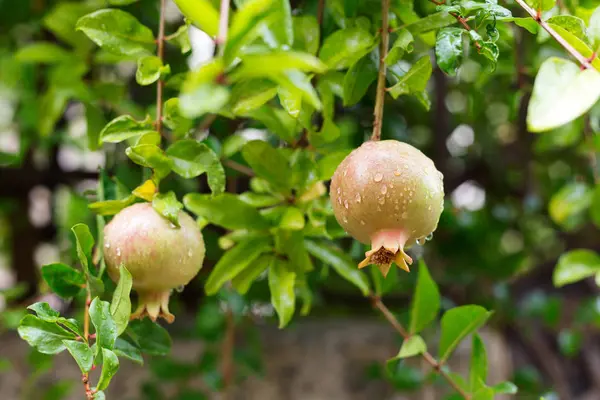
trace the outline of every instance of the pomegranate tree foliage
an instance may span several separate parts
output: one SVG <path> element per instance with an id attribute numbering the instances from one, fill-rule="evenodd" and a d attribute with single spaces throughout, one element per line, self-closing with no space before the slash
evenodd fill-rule
<path id="1" fill-rule="evenodd" d="M 186 20 L 164 23 L 164 4 L 159 0 L 89 0 L 0 2 L 5 48 L 0 51 L 1 86 L 19 108 L 14 118 L 21 133 L 19 151 L 0 153 L 2 165 L 19 165 L 32 153 L 63 143 L 105 152 L 108 166 L 99 172 L 97 189 L 86 194 L 89 204 L 82 210 L 82 197 L 70 193 L 67 215 L 61 218 L 59 237 L 72 243 L 74 252 L 40 270 L 46 285 L 52 292 L 81 306 L 76 319 L 63 317 L 46 303 L 34 303 L 18 325 L 19 335 L 43 355 L 68 351 L 82 371 L 87 396 L 100 400 L 123 359 L 143 364 L 143 355 L 166 356 L 172 341 L 164 327 L 147 319 L 130 321 L 132 281 L 125 265 L 116 284 L 105 276 L 102 230 L 111 216 L 135 202 L 151 202 L 155 210 L 177 226 L 179 209 L 194 214 L 209 244 L 206 264 L 194 285 L 202 285 L 208 297 L 198 313 L 199 335 L 213 347 L 196 366 L 171 360 L 150 366 L 161 379 L 182 379 L 200 373 L 215 391 L 227 386 L 227 378 L 220 375 L 217 348 L 229 315 L 238 325 L 256 302 L 271 301 L 281 328 L 309 314 L 313 304 L 322 302 L 318 289 L 326 283 L 344 291 L 353 286 L 380 309 L 387 310 L 379 298 L 390 293 L 411 295 L 409 314 L 387 320 L 404 322 L 404 340 L 396 357 L 389 360 L 383 374 L 399 387 L 407 387 L 405 358 L 423 355 L 457 392 L 450 398 L 490 399 L 500 393 L 516 393 L 512 383 L 488 384 L 485 346 L 476 331 L 490 319 L 493 307 L 503 321 L 543 315 L 545 324 L 555 326 L 557 318 L 547 298 L 516 310 L 508 303 L 506 279 L 560 256 L 553 281 L 558 287 L 600 274 L 600 256 L 593 250 L 572 248 L 564 252 L 557 230 L 573 233 L 592 222 L 600 227 L 600 189 L 584 159 L 595 156 L 599 140 L 582 136 L 599 130 L 597 101 L 600 96 L 600 60 L 595 56 L 600 42 L 600 11 L 594 1 L 477 1 L 347 0 L 303 1 L 273 0 L 234 0 L 225 19 L 216 0 L 173 0 Z M 440 224 L 440 236 L 416 252 L 430 254 L 431 273 L 422 259 L 410 275 L 393 270 L 385 280 L 377 271 L 356 269 L 365 247 L 349 240 L 335 220 L 325 186 L 343 157 L 365 140 L 372 121 L 375 86 L 382 60 L 387 68 L 383 137 L 411 142 L 445 163 L 444 150 L 433 149 L 428 120 L 444 113 L 444 103 L 432 104 L 432 94 L 453 88 L 445 103 L 455 114 L 455 123 L 472 124 L 480 143 L 474 154 L 457 154 L 458 169 L 465 167 L 460 158 L 487 156 L 498 169 L 507 167 L 493 154 L 501 146 L 511 146 L 517 135 L 541 132 L 524 158 L 535 157 L 536 166 L 509 166 L 509 180 L 498 182 L 489 169 L 478 175 L 492 182 L 491 190 L 524 192 L 523 204 L 497 199 L 486 208 L 474 212 L 455 210 L 448 199 Z M 215 56 L 190 70 L 185 60 L 192 48 L 188 33 L 193 25 L 217 40 Z M 485 304 L 455 307 L 443 301 L 432 275 L 474 291 L 467 299 Z M 457 346 L 470 336 L 473 354 L 469 376 L 458 376 L 444 365 Z M 63 117 L 68 106 L 83 106 L 87 130 L 85 140 L 66 136 Z M 382 9 L 388 11 L 390 47 L 381 55 Z M 498 281 L 492 295 L 477 285 L 477 277 Z M 430 346 L 429 332 L 435 331 L 441 312 L 439 343 Z M 89 373 L 96 366 L 102 369 L 97 381 L 88 383 Z M 445 177 L 448 189 L 458 186 L 452 174 Z M 257 364 L 248 354 L 238 365 Z M 542 181 L 544 188 L 531 188 L 533 178 Z M 183 386 L 181 398 L 195 395 Z M 571 350 L 578 340 L 563 340 Z M 131 79 L 124 71 L 136 68 Z M 565 153 L 565 162 L 553 156 Z M 441 79 L 431 77 L 438 68 Z"/>

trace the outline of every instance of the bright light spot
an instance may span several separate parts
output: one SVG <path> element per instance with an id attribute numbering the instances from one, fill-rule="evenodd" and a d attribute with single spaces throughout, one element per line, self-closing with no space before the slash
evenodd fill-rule
<path id="1" fill-rule="evenodd" d="M 51 208 L 52 192 L 47 188 L 43 186 L 35 186 L 29 193 L 29 208 L 28 212 L 31 223 L 36 227 L 42 227 L 47 225 L 50 223 L 52 215 Z"/>
<path id="2" fill-rule="evenodd" d="M 458 72 L 458 76 L 462 81 L 470 83 L 474 82 L 478 78 L 480 73 L 481 67 L 477 62 L 470 60 L 466 60 L 461 66 Z"/>
<path id="3" fill-rule="evenodd" d="M 96 151 L 92 152 L 86 151 L 83 160 L 83 169 L 90 172 L 96 172 L 100 167 L 104 167 L 105 163 L 105 153 L 100 151 Z"/>
<path id="4" fill-rule="evenodd" d="M 517 134 L 516 130 L 512 124 L 508 123 L 503 123 L 498 126 L 496 132 L 496 136 L 500 142 L 505 145 L 512 143 L 517 139 Z"/>
<path id="5" fill-rule="evenodd" d="M 470 211 L 476 211 L 481 209 L 485 205 L 486 195 L 484 189 L 479 186 L 475 181 L 466 181 L 456 188 L 451 195 L 452 202 L 454 207 L 460 209 L 464 209 Z"/>
<path id="6" fill-rule="evenodd" d="M 192 70 L 212 59 L 214 51 L 215 43 L 209 35 L 192 25 L 189 28 L 189 34 L 192 51 L 191 55 L 188 59 L 188 65 Z"/>
<path id="7" fill-rule="evenodd" d="M 445 100 L 445 104 L 448 110 L 449 111 L 454 114 L 461 113 L 465 113 L 467 106 L 467 99 L 465 95 L 459 91 L 452 91 L 446 96 Z"/>
<path id="8" fill-rule="evenodd" d="M 502 103 L 494 102 L 489 105 L 486 109 L 486 115 L 490 123 L 494 125 L 498 125 L 507 121 L 508 121 L 510 111 L 508 106 Z"/>
<path id="9" fill-rule="evenodd" d="M 471 146 L 474 142 L 474 131 L 472 127 L 468 125 L 461 124 L 453 131 L 446 141 L 446 145 L 449 151 L 452 156 L 462 156 L 466 154 L 469 146 Z"/>
<path id="10" fill-rule="evenodd" d="M 57 156 L 57 160 L 60 167 L 63 171 L 69 172 L 77 170 L 81 168 L 84 162 L 82 150 L 72 146 L 64 145 L 60 147 Z"/>
<path id="11" fill-rule="evenodd" d="M 0 97 L 0 127 L 4 127 L 9 126 L 13 119 L 15 111 L 15 107 L 14 103 L 9 98 L 5 97 Z"/>
<path id="12" fill-rule="evenodd" d="M 20 142 L 19 135 L 17 131 L 10 129 L 12 130 L 7 130 L 0 132 L 0 151 L 7 153 L 12 153 L 10 154 L 18 153 L 20 148 Z M 0 107 L 1 110 L 1 104 Z"/>
<path id="13" fill-rule="evenodd" d="M 523 249 L 524 245 L 523 237 L 521 233 L 515 230 L 506 230 L 500 240 L 500 246 L 502 251 L 506 254 L 513 254 L 518 252 Z"/>
<path id="14" fill-rule="evenodd" d="M 268 136 L 268 132 L 265 130 L 257 129 L 253 128 L 249 128 L 241 131 L 237 134 L 249 141 L 256 140 L 267 140 Z"/>
<path id="15" fill-rule="evenodd" d="M 98 185 L 98 180 L 89 179 L 88 180 L 84 180 L 77 183 L 74 187 L 75 191 L 81 194 L 83 194 L 87 191 L 94 191 L 96 190 Z"/>
<path id="16" fill-rule="evenodd" d="M 34 260 L 38 267 L 48 264 L 58 262 L 60 261 L 60 254 L 59 250 L 57 246 L 51 243 L 40 243 L 36 248 L 34 252 Z"/>

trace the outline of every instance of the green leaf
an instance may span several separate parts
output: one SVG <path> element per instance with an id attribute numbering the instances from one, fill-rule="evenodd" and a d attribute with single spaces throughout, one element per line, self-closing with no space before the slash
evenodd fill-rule
<path id="1" fill-rule="evenodd" d="M 47 42 L 36 42 L 20 48 L 14 56 L 16 60 L 22 63 L 36 63 L 49 64 L 65 62 L 71 57 L 71 54 L 65 49 L 53 43 Z"/>
<path id="2" fill-rule="evenodd" d="M 47 283 L 52 291 L 63 298 L 68 298 L 76 296 L 85 285 L 85 278 L 79 271 L 74 269 L 71 267 L 61 263 L 54 263 L 42 267 L 41 272 L 43 278 Z"/>
<path id="3" fill-rule="evenodd" d="M 76 249 L 79 260 L 85 274 L 88 280 L 90 279 L 90 274 L 88 264 L 89 260 L 91 260 L 93 245 L 94 247 L 94 239 L 90 231 L 88 226 L 80 223 L 75 225 L 71 228 L 76 240 Z"/>
<path id="4" fill-rule="evenodd" d="M 448 310 L 442 318 L 441 325 L 441 335 L 439 347 L 439 356 L 440 362 L 445 362 L 461 341 L 468 335 L 483 326 L 492 313 L 480 306 L 472 305 L 465 305 Z"/>
<path id="5" fill-rule="evenodd" d="M 565 285 L 574 283 L 587 278 L 593 276 L 600 271 L 600 256 L 594 250 L 580 249 L 575 249 L 567 252 L 561 255 L 554 270 L 553 277 L 553 282 L 556 287 L 561 287 Z"/>
<path id="6" fill-rule="evenodd" d="M 238 115 L 242 115 L 260 107 L 276 96 L 278 90 L 276 84 L 266 79 L 254 79 L 240 82 L 233 86 L 231 96 L 232 112 Z"/>
<path id="7" fill-rule="evenodd" d="M 365 56 L 355 63 L 347 72 L 344 77 L 343 86 L 343 102 L 344 106 L 352 106 L 359 102 L 367 92 L 372 83 L 377 79 L 378 71 L 378 65 L 375 59 L 370 54 Z"/>
<path id="8" fill-rule="evenodd" d="M 194 118 L 199 117 L 207 113 L 218 113 L 228 102 L 230 95 L 230 89 L 219 83 L 224 74 L 224 65 L 221 59 L 217 58 L 203 65 L 198 70 L 190 72 L 182 85 L 181 94 L 179 98 L 182 115 L 188 118 Z"/>
<path id="9" fill-rule="evenodd" d="M 311 15 L 293 16 L 293 33 L 294 41 L 292 47 L 297 50 L 306 52 L 313 55 L 317 54 L 320 41 L 320 28 L 317 19 Z"/>
<path id="10" fill-rule="evenodd" d="M 268 229 L 270 226 L 269 222 L 261 216 L 259 212 L 253 207 L 241 200 L 236 196 L 230 193 L 225 193 L 212 197 L 209 195 L 192 193 L 184 196 L 183 200 L 185 207 L 198 216 L 206 219 L 213 224 L 218 225 L 230 230 L 241 229 L 253 229 L 257 230 Z"/>
<path id="11" fill-rule="evenodd" d="M 251 42 L 258 36 L 260 29 L 264 23 L 277 16 L 278 10 L 275 4 L 275 0 L 247 0 L 238 10 L 236 14 L 233 16 L 228 38 L 223 51 L 223 56 L 226 66 L 230 64 L 238 54 L 241 48 Z"/>
<path id="12" fill-rule="evenodd" d="M 95 8 L 93 4 L 78 2 L 62 2 L 56 4 L 50 11 L 44 15 L 43 21 L 43 25 L 58 38 L 67 43 L 72 45 L 79 50 L 87 51 L 90 47 L 91 43 L 86 36 L 79 32 L 75 32 L 75 27 L 79 18 L 88 13 L 94 11 Z"/>
<path id="13" fill-rule="evenodd" d="M 257 78 L 270 78 L 274 75 L 282 73 L 288 70 L 297 70 L 305 72 L 322 73 L 326 71 L 327 67 L 323 62 L 311 54 L 293 51 L 276 51 L 265 53 L 254 53 L 241 56 L 241 65 L 228 77 L 233 81 Z"/>
<path id="14" fill-rule="evenodd" d="M 592 67 L 593 65 L 597 71 L 600 69 L 600 58 L 596 57 L 594 52 L 587 43 L 565 29 L 561 26 L 553 24 L 548 24 L 548 26 L 555 30 L 560 36 L 564 39 L 577 51 L 585 58 L 591 60 Z"/>
<path id="15" fill-rule="evenodd" d="M 397 83 L 395 85 L 388 89 L 393 98 L 397 98 L 402 95 L 411 94 L 420 94 L 425 92 L 427 84 L 432 74 L 432 66 L 429 56 L 424 56 L 412 65 L 409 71 L 399 78 Z"/>
<path id="16" fill-rule="evenodd" d="M 282 329 L 288 324 L 294 314 L 296 301 L 294 287 L 296 278 L 296 274 L 290 270 L 290 267 L 286 261 L 276 257 L 270 267 L 268 275 L 269 287 L 271 294 L 271 302 L 279 318 L 279 328 Z"/>
<path id="17" fill-rule="evenodd" d="M 419 265 L 419 269 L 416 288 L 411 307 L 409 332 L 412 334 L 420 332 L 430 323 L 435 319 L 439 311 L 441 303 L 439 290 L 436 283 L 432 278 L 424 261 L 420 260 Z"/>
<path id="18" fill-rule="evenodd" d="M 292 206 L 287 206 L 282 214 L 282 216 L 279 222 L 279 228 L 283 229 L 292 230 L 302 230 L 305 224 L 305 220 L 304 215 L 302 211 L 296 207 Z"/>
<path id="19" fill-rule="evenodd" d="M 253 282 L 265 271 L 273 264 L 275 257 L 273 254 L 263 254 L 251 263 L 236 276 L 233 278 L 232 283 L 233 288 L 243 295 L 247 293 Z"/>
<path id="20" fill-rule="evenodd" d="M 573 229 L 580 225 L 585 219 L 585 213 L 592 202 L 593 193 L 589 186 L 582 182 L 574 182 L 566 185 L 553 195 L 549 202 L 548 211 L 553 221 L 567 230 Z"/>
<path id="21" fill-rule="evenodd" d="M 88 344 L 84 342 L 73 340 L 63 340 L 64 345 L 71 355 L 75 360 L 83 373 L 89 372 L 91 369 L 93 364 L 94 356 L 92 351 Z"/>
<path id="22" fill-rule="evenodd" d="M 282 47 L 289 48 L 294 41 L 294 33 L 292 17 L 292 11 L 290 3 L 290 0 L 276 0 L 275 5 L 276 11 L 276 15 L 273 16 L 273 20 L 277 22 L 270 24 L 268 32 L 272 34 L 274 40 L 270 42 L 275 42 L 273 47 Z"/>
<path id="23" fill-rule="evenodd" d="M 297 97 L 301 97 L 303 101 L 310 105 L 316 110 L 320 110 L 322 106 L 316 91 L 312 85 L 308 76 L 301 72 L 296 70 L 289 70 L 281 74 L 271 76 L 272 79 L 289 92 L 294 94 Z"/>
<path id="24" fill-rule="evenodd" d="M 539 25 L 533 18 L 529 17 L 509 17 L 507 18 L 498 18 L 499 21 L 509 22 L 513 22 L 520 27 L 524 28 L 532 34 L 536 35 L 540 29 Z"/>
<path id="25" fill-rule="evenodd" d="M 555 5 L 556 4 L 556 0 L 526 0 L 526 3 L 531 6 L 534 10 L 539 11 L 548 11 L 552 9 Z"/>
<path id="26" fill-rule="evenodd" d="M 600 227 L 600 185 L 596 185 L 592 197 L 590 210 L 590 214 L 592 222 L 598 227 Z"/>
<path id="27" fill-rule="evenodd" d="M 329 68 L 338 70 L 348 68 L 358 60 L 371 51 L 375 43 L 374 39 L 370 33 L 360 28 L 346 28 L 335 32 L 326 38 L 319 52 L 319 57 Z"/>
<path id="28" fill-rule="evenodd" d="M 102 301 L 97 297 L 90 303 L 89 313 L 90 319 L 96 330 L 96 337 L 97 351 L 99 352 L 101 348 L 112 349 L 118 334 L 117 327 L 110 311 L 110 305 L 107 301 Z"/>
<path id="29" fill-rule="evenodd" d="M 182 55 L 188 52 L 191 50 L 191 44 L 189 34 L 189 26 L 186 24 L 179 27 L 176 32 L 170 35 L 169 36 L 168 42 L 180 47 Z"/>
<path id="30" fill-rule="evenodd" d="M 305 245 L 308 252 L 325 263 L 332 266 L 338 274 L 358 288 L 364 296 L 368 296 L 370 292 L 370 288 L 368 278 L 363 272 L 359 270 L 355 262 L 338 248 L 323 242 L 319 242 L 311 240 L 305 240 Z"/>
<path id="31" fill-rule="evenodd" d="M 127 341 L 121 338 L 117 338 L 115 345 L 113 349 L 114 352 L 117 356 L 124 357 L 140 365 L 143 365 L 143 359 L 139 348 L 135 346 Z"/>
<path id="32" fill-rule="evenodd" d="M 564 355 L 568 357 L 573 357 L 577 355 L 582 349 L 582 345 L 583 339 L 581 333 L 570 329 L 564 329 L 560 331 L 558 338 L 558 344 L 560 352 Z"/>
<path id="33" fill-rule="evenodd" d="M 446 11 L 442 11 L 437 13 L 431 14 L 423 18 L 411 22 L 404 26 L 410 33 L 414 35 L 423 33 L 442 28 L 456 23 L 456 19 Z"/>
<path id="34" fill-rule="evenodd" d="M 288 85 L 286 86 L 279 86 L 277 90 L 279 100 L 283 108 L 294 118 L 298 118 L 300 114 L 302 107 L 302 92 L 291 86 L 293 85 Z"/>
<path id="35" fill-rule="evenodd" d="M 168 332 L 159 325 L 147 318 L 142 320 L 135 320 L 130 322 L 127 330 L 138 345 L 142 352 L 150 355 L 163 356 L 169 353 L 172 345 L 172 341 Z"/>
<path id="36" fill-rule="evenodd" d="M 103 129 L 106 124 L 106 119 L 105 119 L 103 110 L 97 105 L 86 103 L 85 106 L 85 112 L 87 128 L 87 133 L 88 143 L 87 143 L 89 150 L 94 151 L 98 150 L 100 142 L 100 133 Z"/>
<path id="37" fill-rule="evenodd" d="M 63 90 L 59 90 L 52 86 L 51 86 L 41 98 L 40 107 L 40 115 L 37 126 L 41 136 L 43 137 L 47 137 L 51 135 L 58 120 L 63 113 L 70 96 Z"/>
<path id="38" fill-rule="evenodd" d="M 218 34 L 219 18 L 219 13 L 210 0 L 174 0 L 174 2 L 178 7 L 183 15 L 188 19 L 196 26 L 210 36 L 214 37 Z"/>
<path id="39" fill-rule="evenodd" d="M 482 387 L 472 395 L 472 400 L 493 400 L 494 398 L 494 392 L 492 388 L 484 387 Z"/>
<path id="40" fill-rule="evenodd" d="M 179 227 L 179 223 L 178 220 L 179 214 L 183 207 L 183 204 L 178 201 L 176 195 L 172 190 L 167 193 L 157 193 L 154 197 L 152 201 L 152 205 L 155 210 L 160 214 L 167 219 L 176 226 Z"/>
<path id="41" fill-rule="evenodd" d="M 485 386 L 485 383 L 487 379 L 488 369 L 488 364 L 486 350 L 484 342 L 478 334 L 473 334 L 471 349 L 470 374 L 469 376 L 470 386 L 470 391 L 475 392 Z"/>
<path id="42" fill-rule="evenodd" d="M 136 80 L 138 84 L 143 85 L 148 85 L 152 84 L 157 81 L 160 77 L 163 69 L 163 65 L 162 61 L 158 56 L 151 55 L 138 58 L 137 63 Z"/>
<path id="43" fill-rule="evenodd" d="M 445 28 L 439 31 L 437 36 L 435 48 L 436 59 L 439 67 L 446 73 L 454 77 L 458 68 L 462 64 L 463 50 L 463 40 L 462 36 L 465 31 L 461 28 Z"/>
<path id="44" fill-rule="evenodd" d="M 291 170 L 286 159 L 275 149 L 271 145 L 266 142 L 258 140 L 254 140 L 247 143 L 242 150 L 242 155 L 246 161 L 254 171 L 257 176 L 265 179 L 277 189 L 285 193 L 290 191 L 290 186 Z"/>
<path id="45" fill-rule="evenodd" d="M 407 29 L 402 29 L 397 32 L 397 37 L 389 51 L 385 59 L 386 64 L 391 65 L 395 64 L 403 58 L 406 53 L 411 53 L 415 47 L 413 45 L 414 39 L 412 35 Z"/>
<path id="46" fill-rule="evenodd" d="M 97 389 L 102 390 L 106 389 L 109 385 L 111 380 L 116 373 L 119 367 L 119 361 L 117 355 L 112 351 L 106 348 L 102 348 L 102 357 L 103 361 L 101 374 L 98 382 Z"/>
<path id="47" fill-rule="evenodd" d="M 592 44 L 592 49 L 600 49 L 600 7 L 597 7 L 592 14 L 589 20 L 589 23 L 587 29 L 587 34 Z"/>
<path id="48" fill-rule="evenodd" d="M 147 144 L 143 144 L 126 148 L 126 155 L 135 163 L 144 167 L 152 168 L 158 179 L 162 179 L 170 173 L 173 166 L 173 162 L 164 152 L 161 148 L 155 145 Z"/>
<path id="49" fill-rule="evenodd" d="M 208 183 L 214 196 L 223 193 L 225 189 L 225 172 L 218 156 L 206 145 L 195 140 L 181 140 L 174 143 L 167 149 L 166 154 L 173 162 L 172 168 L 175 173 L 187 179 L 194 178 L 204 173 L 207 173 L 208 179 Z"/>
<path id="50" fill-rule="evenodd" d="M 215 295 L 224 283 L 234 278 L 261 254 L 272 250 L 271 238 L 253 238 L 241 242 L 231 249 L 226 252 L 219 260 L 212 271 L 205 285 L 205 290 L 208 295 Z"/>
<path id="51" fill-rule="evenodd" d="M 109 200 L 96 202 L 89 204 L 88 208 L 95 213 L 103 216 L 114 215 L 123 209 L 134 203 L 136 198 L 133 194 L 124 199 L 120 200 Z"/>
<path id="52" fill-rule="evenodd" d="M 75 339 L 76 335 L 60 326 L 55 323 L 47 322 L 33 315 L 26 315 L 21 321 L 17 330 L 21 338 L 26 341 L 39 352 L 45 354 L 56 354 L 61 352 L 66 348 L 62 340 L 71 340 Z"/>
<path id="53" fill-rule="evenodd" d="M 589 69 L 581 71 L 578 65 L 570 61 L 554 57 L 550 57 L 544 61 L 539 70 L 535 80 L 532 96 L 529 104 L 527 118 L 528 129 L 533 132 L 539 132 L 553 129 L 569 122 L 582 115 L 594 105 L 600 96 L 600 73 L 593 69 Z"/>
<path id="54" fill-rule="evenodd" d="M 580 18 L 574 16 L 568 15 L 558 15 L 550 18 L 545 22 L 559 26 L 565 30 L 569 32 L 586 43 L 587 38 L 586 27 L 584 21 Z"/>
<path id="55" fill-rule="evenodd" d="M 297 120 L 290 116 L 287 111 L 275 108 L 267 105 L 264 105 L 260 107 L 244 114 L 247 117 L 259 121 L 266 126 L 267 129 L 272 133 L 276 135 L 283 140 L 289 142 L 294 142 L 296 135 L 296 130 Z"/>
<path id="56" fill-rule="evenodd" d="M 115 322 L 117 330 L 117 336 L 120 336 L 125 330 L 128 324 L 131 312 L 131 305 L 130 294 L 132 287 L 132 278 L 131 274 L 124 265 L 121 265 L 119 269 L 119 279 L 113 295 L 110 307 L 110 312 Z"/>
<path id="57" fill-rule="evenodd" d="M 492 388 L 496 394 L 515 394 L 519 391 L 518 390 L 517 386 L 513 383 L 508 381 L 505 381 L 493 386 L 492 387 Z"/>
<path id="58" fill-rule="evenodd" d="M 106 400 L 106 397 L 104 391 L 98 391 L 94 393 L 93 398 L 95 400 Z"/>
<path id="59" fill-rule="evenodd" d="M 318 161 L 319 179 L 325 181 L 330 180 L 333 174 L 339 165 L 343 160 L 350 152 L 352 150 L 342 150 L 331 153 L 322 158 Z"/>
<path id="60" fill-rule="evenodd" d="M 164 103 L 163 110 L 163 122 L 166 127 L 172 130 L 176 137 L 181 137 L 187 134 L 193 128 L 193 121 L 183 116 L 180 109 L 178 98 L 171 98 Z M 160 135 L 159 138 L 159 143 L 154 144 L 160 144 Z"/>
<path id="61" fill-rule="evenodd" d="M 137 121 L 128 115 L 122 115 L 112 120 L 104 127 L 100 133 L 100 139 L 102 143 L 118 143 L 133 138 L 148 134 L 159 134 L 155 130 L 150 119 L 148 118 L 142 121 Z"/>
<path id="62" fill-rule="evenodd" d="M 60 313 L 49 306 L 49 304 L 45 302 L 37 302 L 27 307 L 27 309 L 34 311 L 38 317 L 45 321 L 50 322 L 57 322 L 58 318 L 60 317 Z"/>
<path id="63" fill-rule="evenodd" d="M 401 359 L 406 358 L 425 353 L 427 350 L 426 344 L 423 339 L 420 335 L 413 335 L 404 340 L 401 347 L 399 352 L 395 359 Z"/>
<path id="64" fill-rule="evenodd" d="M 117 54 L 137 56 L 145 55 L 154 52 L 155 48 L 155 41 L 154 36 L 151 30 L 142 24 L 132 15 L 124 11 L 117 9 L 102 9 L 82 17 L 77 21 L 76 30 L 82 31 L 98 45 L 104 49 Z"/>

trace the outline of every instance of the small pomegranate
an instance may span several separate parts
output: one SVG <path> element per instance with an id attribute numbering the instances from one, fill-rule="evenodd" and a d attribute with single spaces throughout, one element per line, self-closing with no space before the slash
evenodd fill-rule
<path id="1" fill-rule="evenodd" d="M 393 262 L 408 272 L 412 259 L 405 253 L 405 249 L 417 242 L 422 243 L 429 237 L 436 228 L 443 208 L 444 193 L 443 188 L 443 176 L 436 168 L 432 161 L 419 150 L 408 144 L 392 140 L 366 142 L 350 153 L 339 165 L 332 178 L 330 190 L 330 198 L 337 221 L 355 239 L 366 244 L 371 243 L 371 250 L 365 253 L 366 258 L 359 264 L 359 268 L 375 263 L 386 277 Z"/>
<path id="2" fill-rule="evenodd" d="M 150 203 L 138 203 L 121 210 L 104 229 L 104 254 L 108 273 L 112 280 L 117 282 L 120 274 L 119 269 L 123 264 L 132 275 L 132 285 L 139 295 L 139 306 L 130 318 L 141 318 L 148 315 L 154 322 L 159 316 L 171 323 L 174 319 L 168 308 L 169 297 L 172 289 L 182 287 L 197 275 L 203 263 L 205 252 L 203 237 L 195 221 L 185 212 L 179 212 L 179 227 L 175 226 L 154 210 Z"/>

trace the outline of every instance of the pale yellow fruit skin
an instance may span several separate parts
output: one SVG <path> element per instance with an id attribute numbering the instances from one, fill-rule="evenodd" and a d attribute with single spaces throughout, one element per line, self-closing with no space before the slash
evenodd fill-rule
<path id="1" fill-rule="evenodd" d="M 330 198 L 337 221 L 350 235 L 362 243 L 369 244 L 375 233 L 385 230 L 399 230 L 403 232 L 407 247 L 415 243 L 417 239 L 425 238 L 436 229 L 443 207 L 444 196 L 443 183 L 443 176 L 436 168 L 433 162 L 419 150 L 408 144 L 392 140 L 365 143 L 350 153 L 339 165 L 332 178 L 330 190 Z"/>
<path id="2" fill-rule="evenodd" d="M 168 291 L 174 288 L 185 285 L 198 274 L 203 262 L 205 254 L 203 237 L 195 221 L 185 212 L 180 212 L 178 217 L 180 228 L 176 227 L 154 210 L 150 203 L 138 203 L 121 210 L 104 229 L 104 255 L 109 276 L 116 282 L 119 276 L 119 268 L 122 263 L 132 275 L 133 288 L 141 292 L 155 293 Z"/>

